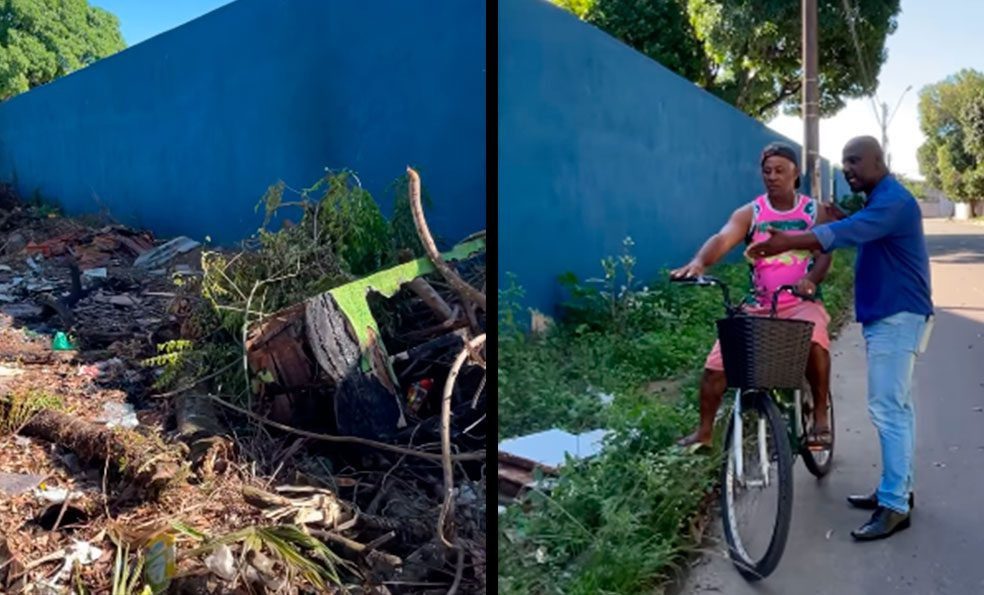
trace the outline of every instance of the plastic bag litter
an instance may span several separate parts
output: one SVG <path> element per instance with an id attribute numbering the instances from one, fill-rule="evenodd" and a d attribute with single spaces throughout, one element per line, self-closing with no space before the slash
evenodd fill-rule
<path id="1" fill-rule="evenodd" d="M 139 423 L 134 407 L 128 403 L 122 403 L 110 402 L 103 405 L 103 414 L 97 421 L 104 423 L 110 428 L 120 426 L 128 429 L 137 427 Z"/>

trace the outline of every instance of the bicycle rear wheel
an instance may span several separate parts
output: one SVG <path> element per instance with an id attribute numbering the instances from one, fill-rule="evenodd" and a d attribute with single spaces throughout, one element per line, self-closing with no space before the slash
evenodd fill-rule
<path id="1" fill-rule="evenodd" d="M 813 428 L 813 421 L 814 401 L 810 385 L 807 382 L 801 392 L 802 427 L 804 428 L 803 441 L 800 450 L 805 465 L 811 474 L 818 478 L 823 478 L 829 471 L 832 465 L 835 439 L 835 422 L 833 396 L 829 393 L 827 403 L 827 409 L 831 438 L 829 446 L 821 449 L 812 449 L 805 443 Z"/>
<path id="2" fill-rule="evenodd" d="M 793 490 L 792 453 L 784 421 L 776 405 L 766 393 L 756 391 L 743 394 L 741 402 L 742 465 L 739 472 L 734 442 L 735 420 L 733 414 L 727 430 L 725 458 L 722 467 L 721 507 L 724 526 L 724 533 L 730 556 L 740 574 L 751 581 L 766 577 L 775 570 L 784 551 L 791 519 Z"/>

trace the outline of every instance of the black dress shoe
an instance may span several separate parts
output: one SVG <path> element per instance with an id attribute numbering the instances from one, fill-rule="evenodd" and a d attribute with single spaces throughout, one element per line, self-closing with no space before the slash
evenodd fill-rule
<path id="1" fill-rule="evenodd" d="M 875 510 L 879 505 L 876 494 L 875 492 L 869 495 L 851 495 L 847 497 L 847 500 L 850 505 L 856 508 L 867 510 Z M 909 498 L 909 507 L 911 510 L 914 506 L 914 493 L 910 491 Z"/>
<path id="2" fill-rule="evenodd" d="M 887 508 L 879 506 L 877 507 L 870 520 L 857 530 L 852 531 L 851 535 L 858 541 L 868 541 L 886 538 L 899 531 L 908 528 L 911 522 L 909 514 L 903 514 Z"/>

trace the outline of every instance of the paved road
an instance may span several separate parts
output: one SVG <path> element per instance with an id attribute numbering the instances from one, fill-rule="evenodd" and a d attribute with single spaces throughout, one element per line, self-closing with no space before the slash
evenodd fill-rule
<path id="1" fill-rule="evenodd" d="M 879 451 L 876 434 L 867 416 L 863 341 L 856 323 L 848 326 L 833 346 L 833 383 L 837 420 L 835 467 L 824 481 L 818 482 L 797 462 L 792 526 L 783 559 L 774 575 L 756 584 L 748 584 L 732 569 L 720 540 L 708 545 L 708 553 L 699 561 L 681 587 L 681 593 L 768 594 L 957 594 L 984 593 L 984 227 L 927 219 L 925 225 L 932 263 L 932 278 L 937 317 L 928 351 L 916 362 L 915 395 L 917 405 L 916 500 L 912 528 L 882 542 L 854 543 L 849 532 L 865 521 L 869 513 L 848 508 L 844 495 L 871 491 L 879 477 Z"/>

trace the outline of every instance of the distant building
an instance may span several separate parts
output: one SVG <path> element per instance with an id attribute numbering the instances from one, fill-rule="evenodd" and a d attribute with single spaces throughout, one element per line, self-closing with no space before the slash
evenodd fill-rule
<path id="1" fill-rule="evenodd" d="M 918 201 L 924 218 L 950 218 L 954 216 L 956 210 L 955 203 L 947 198 L 944 192 L 938 189 L 926 186 L 925 197 Z"/>

